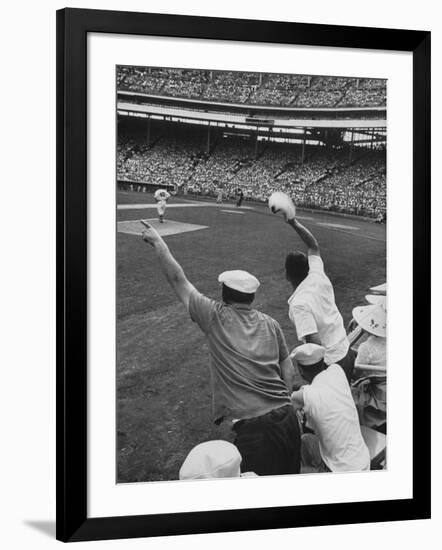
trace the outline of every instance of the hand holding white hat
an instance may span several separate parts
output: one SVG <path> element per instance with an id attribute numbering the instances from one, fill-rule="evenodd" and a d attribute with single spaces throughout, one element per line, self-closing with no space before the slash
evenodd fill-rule
<path id="1" fill-rule="evenodd" d="M 269 207 L 272 213 L 276 214 L 278 213 L 282 213 L 286 221 L 293 220 L 296 215 L 296 209 L 294 204 L 291 198 L 285 192 L 277 191 L 272 193 L 268 201 Z"/>

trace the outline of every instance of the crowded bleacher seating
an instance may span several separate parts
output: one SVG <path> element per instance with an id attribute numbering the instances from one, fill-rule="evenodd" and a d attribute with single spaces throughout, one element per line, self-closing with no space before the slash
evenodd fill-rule
<path id="1" fill-rule="evenodd" d="M 343 77 L 278 74 L 268 74 L 226 71 L 215 71 L 191 69 L 166 69 L 120 66 L 117 70 L 117 87 L 120 92 L 129 91 L 143 94 L 196 99 L 213 102 L 276 106 L 291 106 L 300 108 L 365 107 L 385 106 L 386 101 L 386 81 L 381 79 L 362 79 Z"/>
<path id="2" fill-rule="evenodd" d="M 117 172 L 120 185 L 129 182 L 154 186 L 174 185 L 178 193 L 190 193 L 215 198 L 221 189 L 224 196 L 234 198 L 238 188 L 242 189 L 246 200 L 265 202 L 271 193 L 278 190 L 288 192 L 299 206 L 380 218 L 384 216 L 386 209 L 386 168 L 385 147 L 355 147 L 351 159 L 347 147 L 333 148 L 317 145 L 306 145 L 302 163 L 302 144 L 260 140 L 256 143 L 254 139 L 247 136 L 221 133 L 213 138 L 209 152 L 204 128 L 190 128 L 183 125 L 170 123 L 156 126 L 151 142 L 147 145 L 145 136 L 142 132 L 120 131 L 117 154 Z"/>

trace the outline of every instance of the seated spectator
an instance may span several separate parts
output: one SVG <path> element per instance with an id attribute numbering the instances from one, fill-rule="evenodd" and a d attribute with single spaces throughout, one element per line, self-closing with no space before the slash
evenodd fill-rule
<path id="1" fill-rule="evenodd" d="M 308 424 L 313 429 L 314 433 L 303 434 L 301 438 L 301 473 L 330 471 L 337 472 L 370 470 L 370 458 L 368 449 L 362 437 L 358 415 L 349 384 L 342 368 L 335 363 L 327 367 L 324 362 L 325 348 L 311 343 L 297 346 L 291 356 L 297 362 L 301 375 L 309 383 L 291 394 L 292 402 L 296 408 L 304 408 Z"/>
<path id="2" fill-rule="evenodd" d="M 386 432 L 386 375 L 369 375 L 358 379 L 352 385 L 352 392 L 356 407 L 358 412 L 360 424 L 384 433 Z"/>
<path id="3" fill-rule="evenodd" d="M 364 332 L 369 334 L 368 338 L 359 345 L 355 366 L 359 376 L 352 386 L 353 397 L 358 411 L 361 425 L 380 430 L 385 432 L 386 420 L 386 371 L 376 372 L 370 366 L 386 368 L 387 357 L 386 340 L 386 312 L 384 296 L 371 296 L 370 299 L 376 298 L 381 299 L 377 304 L 366 306 L 358 307 L 353 310 L 353 317 L 355 321 Z"/>
<path id="4" fill-rule="evenodd" d="M 356 360 L 356 365 L 386 366 L 387 357 L 386 340 L 386 331 L 387 325 L 385 303 L 380 303 L 376 305 L 361 306 L 353 309 L 353 318 L 357 323 L 369 336 L 365 341 L 360 344 Z"/>

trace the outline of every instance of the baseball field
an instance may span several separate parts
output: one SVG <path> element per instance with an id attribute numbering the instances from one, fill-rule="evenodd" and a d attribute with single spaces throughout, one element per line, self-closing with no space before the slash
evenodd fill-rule
<path id="1" fill-rule="evenodd" d="M 177 479 L 180 466 L 192 447 L 207 439 L 231 439 L 229 426 L 216 426 L 211 422 L 208 354 L 203 335 L 191 320 L 162 275 L 153 250 L 140 237 L 142 227 L 138 219 L 149 219 L 158 228 L 189 279 L 198 290 L 211 297 L 218 298 L 220 293 L 217 277 L 220 272 L 231 269 L 244 269 L 257 276 L 261 283 L 254 306 L 277 319 L 282 326 L 290 349 L 298 342 L 287 313 L 287 301 L 292 291 L 284 276 L 284 259 L 288 251 L 297 249 L 304 250 L 303 244 L 279 216 L 272 215 L 266 207 L 246 202 L 240 209 L 228 202 L 218 205 L 210 201 L 198 201 L 175 196 L 169 202 L 164 225 L 158 224 L 153 196 L 147 193 L 119 192 L 117 219 L 117 430 L 117 482 L 157 481 Z M 318 238 L 326 271 L 334 286 L 336 301 L 346 324 L 350 319 L 353 306 L 364 303 L 368 288 L 386 280 L 386 226 L 368 221 L 323 213 L 299 211 L 299 218 Z"/>

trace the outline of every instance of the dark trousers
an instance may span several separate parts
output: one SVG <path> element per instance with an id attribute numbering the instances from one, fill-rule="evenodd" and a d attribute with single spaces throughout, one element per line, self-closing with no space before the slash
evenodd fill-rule
<path id="1" fill-rule="evenodd" d="M 339 364 L 342 367 L 344 371 L 349 382 L 350 383 L 354 367 L 355 359 L 355 352 L 350 348 L 349 347 L 347 354 L 340 360 L 335 363 Z"/>
<path id="2" fill-rule="evenodd" d="M 300 472 L 300 453 L 301 445 L 299 424 L 294 409 L 290 404 L 282 407 L 275 409 L 264 415 L 253 419 L 242 420 L 234 424 L 233 429 L 236 435 L 234 442 L 242 457 L 241 472 L 254 472 L 259 475 L 269 475 L 296 474 Z"/>

